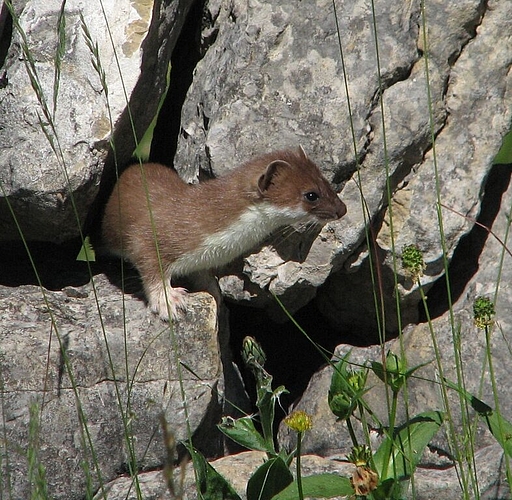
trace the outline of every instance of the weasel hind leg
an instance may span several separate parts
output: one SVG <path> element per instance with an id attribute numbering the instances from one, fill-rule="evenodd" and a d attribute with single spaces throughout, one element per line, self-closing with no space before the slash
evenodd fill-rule
<path id="1" fill-rule="evenodd" d="M 150 309 L 164 321 L 169 321 L 169 312 L 174 322 L 178 319 L 181 313 L 185 312 L 188 292 L 185 288 L 177 287 L 172 287 L 169 280 L 155 279 L 148 283 L 144 279 L 144 286 Z"/>

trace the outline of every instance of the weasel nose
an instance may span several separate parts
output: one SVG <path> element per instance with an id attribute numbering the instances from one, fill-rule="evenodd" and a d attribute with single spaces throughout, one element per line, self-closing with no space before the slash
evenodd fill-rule
<path id="1" fill-rule="evenodd" d="M 345 204 L 338 198 L 337 199 L 336 208 L 336 212 L 335 212 L 337 217 L 335 218 L 339 219 L 345 215 L 347 211 L 347 208 Z"/>

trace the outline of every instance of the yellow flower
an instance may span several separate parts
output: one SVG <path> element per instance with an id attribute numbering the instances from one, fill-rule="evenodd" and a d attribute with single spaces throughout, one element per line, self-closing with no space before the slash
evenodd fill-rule
<path id="1" fill-rule="evenodd" d="M 305 412 L 301 410 L 297 410 L 288 415 L 284 420 L 285 424 L 293 430 L 300 432 L 304 432 L 312 428 L 312 417 Z"/>

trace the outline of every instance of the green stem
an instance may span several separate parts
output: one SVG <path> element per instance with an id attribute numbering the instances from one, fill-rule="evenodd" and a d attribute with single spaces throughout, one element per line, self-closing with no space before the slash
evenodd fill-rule
<path id="1" fill-rule="evenodd" d="M 301 472 L 301 444 L 302 440 L 303 432 L 298 432 L 297 435 L 296 461 L 296 476 L 298 490 L 299 500 L 304 500 Z"/>
<path id="2" fill-rule="evenodd" d="M 354 448 L 358 446 L 358 441 L 353 428 L 350 417 L 350 415 L 346 420 L 348 432 L 349 432 Z"/>
<path id="3" fill-rule="evenodd" d="M 394 439 L 396 418 L 398 399 L 398 391 L 393 391 L 391 411 L 389 417 L 389 425 L 388 429 L 389 437 L 391 444 L 389 448 L 389 452 L 387 457 L 383 464 L 383 469 L 380 477 L 386 478 L 388 470 L 390 460 L 393 453 L 393 448 L 395 445 Z M 393 466 L 395 467 L 395 463 L 393 460 Z"/>
<path id="4" fill-rule="evenodd" d="M 495 411 L 499 413 L 500 409 L 497 386 L 495 375 L 493 362 L 491 350 L 491 332 L 489 326 L 485 326 L 486 352 L 489 369 L 489 373 L 494 399 Z M 510 469 L 509 457 L 507 453 L 504 453 L 505 463 L 506 469 L 507 481 L 511 484 L 512 479 Z M 500 435 L 501 442 L 505 443 L 504 436 L 504 431 L 502 427 L 502 421 L 500 418 L 498 421 L 498 431 Z"/>

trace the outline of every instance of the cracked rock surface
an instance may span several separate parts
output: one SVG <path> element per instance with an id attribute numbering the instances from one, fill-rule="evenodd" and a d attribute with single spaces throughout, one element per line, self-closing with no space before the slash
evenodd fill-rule
<path id="1" fill-rule="evenodd" d="M 27 477 L 27 459 L 20 449 L 38 448 L 38 459 L 45 467 L 53 498 L 81 498 L 85 487 L 84 467 L 94 471 L 92 487 L 98 488 L 98 470 L 104 479 L 114 477 L 132 462 L 145 469 L 161 466 L 165 456 L 160 419 L 163 414 L 178 441 L 186 439 L 189 431 L 195 434 L 200 424 L 203 433 L 210 429 L 210 447 L 214 442 L 212 430 L 220 417 L 224 386 L 220 354 L 215 302 L 207 293 L 192 296 L 188 314 L 174 332 L 146 309 L 142 301 L 123 299 L 122 293 L 102 275 L 91 284 L 42 293 L 39 287 L 29 286 L 16 290 L 0 285 L 1 358 L 3 434 L 10 450 L 8 463 L 3 462 L 3 477 L 13 477 L 12 490 L 15 498 L 29 498 L 30 484 L 22 479 Z M 31 408 L 37 408 L 36 417 L 39 421 L 38 444 L 30 437 L 29 428 L 38 423 L 31 420 Z M 191 404 L 184 409 L 182 390 Z M 193 367 L 194 374 L 184 370 L 182 366 Z M 186 427 L 185 412 L 187 412 L 190 429 Z"/>
<path id="2" fill-rule="evenodd" d="M 130 2 L 124 0 L 104 2 L 94 1 L 85 3 L 74 0 L 65 3 L 64 17 L 58 29 L 61 1 L 42 2 L 26 0 L 13 3 L 17 19 L 11 37 L 5 20 L 9 18 L 6 5 L 2 6 L 0 33 L 3 45 L 9 46 L 5 61 L 1 61 L 3 76 L 0 95 L 0 241 L 18 240 L 20 236 L 11 214 L 11 207 L 26 240 L 61 243 L 77 237 L 98 190 L 103 166 L 111 138 L 116 144 L 118 162 L 123 163 L 132 156 L 135 145 L 132 131 L 134 126 L 139 140 L 155 114 L 159 98 L 165 88 L 167 63 L 191 2 L 184 0 L 172 4 L 139 0 Z M 129 114 L 137 117 L 133 126 Z M 56 63 L 56 54 L 61 52 L 60 61 Z M 151 90 L 153 98 L 145 98 Z M 129 98 L 130 113 L 127 108 Z"/>
<path id="3" fill-rule="evenodd" d="M 405 2 L 390 10 L 385 1 L 376 1 L 374 11 L 364 2 L 337 5 L 335 14 L 332 2 L 300 2 L 300 8 L 288 2 L 254 2 L 220 1 L 206 4 L 216 38 L 196 68 L 193 82 L 182 109 L 182 128 L 174 165 L 190 180 L 201 170 L 218 174 L 258 152 L 300 143 L 331 179 L 344 185 L 340 195 L 349 208 L 345 218 L 327 227 L 304 260 L 286 261 L 268 256 L 275 248 L 250 257 L 246 262 L 250 268 L 264 271 L 224 279 L 224 290 L 235 299 L 250 300 L 258 288 L 277 292 L 292 313 L 314 296 L 316 287 L 331 275 L 329 288 L 322 301 L 322 312 L 339 328 L 352 324 L 361 311 L 354 303 L 366 294 L 368 279 L 365 230 L 368 220 L 375 221 L 377 259 L 383 260 L 383 288 L 390 310 L 395 309 L 392 255 L 407 244 L 416 243 L 424 253 L 427 266 L 424 286 L 428 287 L 444 273 L 439 227 L 436 182 L 440 183 L 440 200 L 449 207 L 442 211 L 446 255 L 450 258 L 460 238 L 470 230 L 473 218 L 479 213 L 483 185 L 511 118 L 510 40 L 502 35 L 510 29 L 510 3 L 502 2 L 463 1 L 462 6 L 430 1 L 423 18 L 419 1 Z M 403 286 L 402 299 L 406 311 L 404 325 L 418 319 L 413 306 L 418 300 L 417 289 Z M 361 330 L 372 329 L 376 319 L 371 312 L 362 319 Z M 258 300 L 272 311 L 274 307 L 271 297 L 259 294 Z M 393 212 L 393 241 L 389 233 L 389 212 Z M 340 321 L 339 309 L 354 311 Z M 397 332 L 397 325 L 391 320 L 387 330 Z M 341 46 L 336 33 L 336 13 L 341 37 Z M 366 214 L 361 210 L 361 191 L 364 195 Z M 393 195 L 388 209 L 387 187 Z M 319 258 L 317 248 L 327 239 Z M 356 280 L 347 279 L 347 273 L 359 276 Z M 436 136 L 435 152 L 431 143 Z"/>

